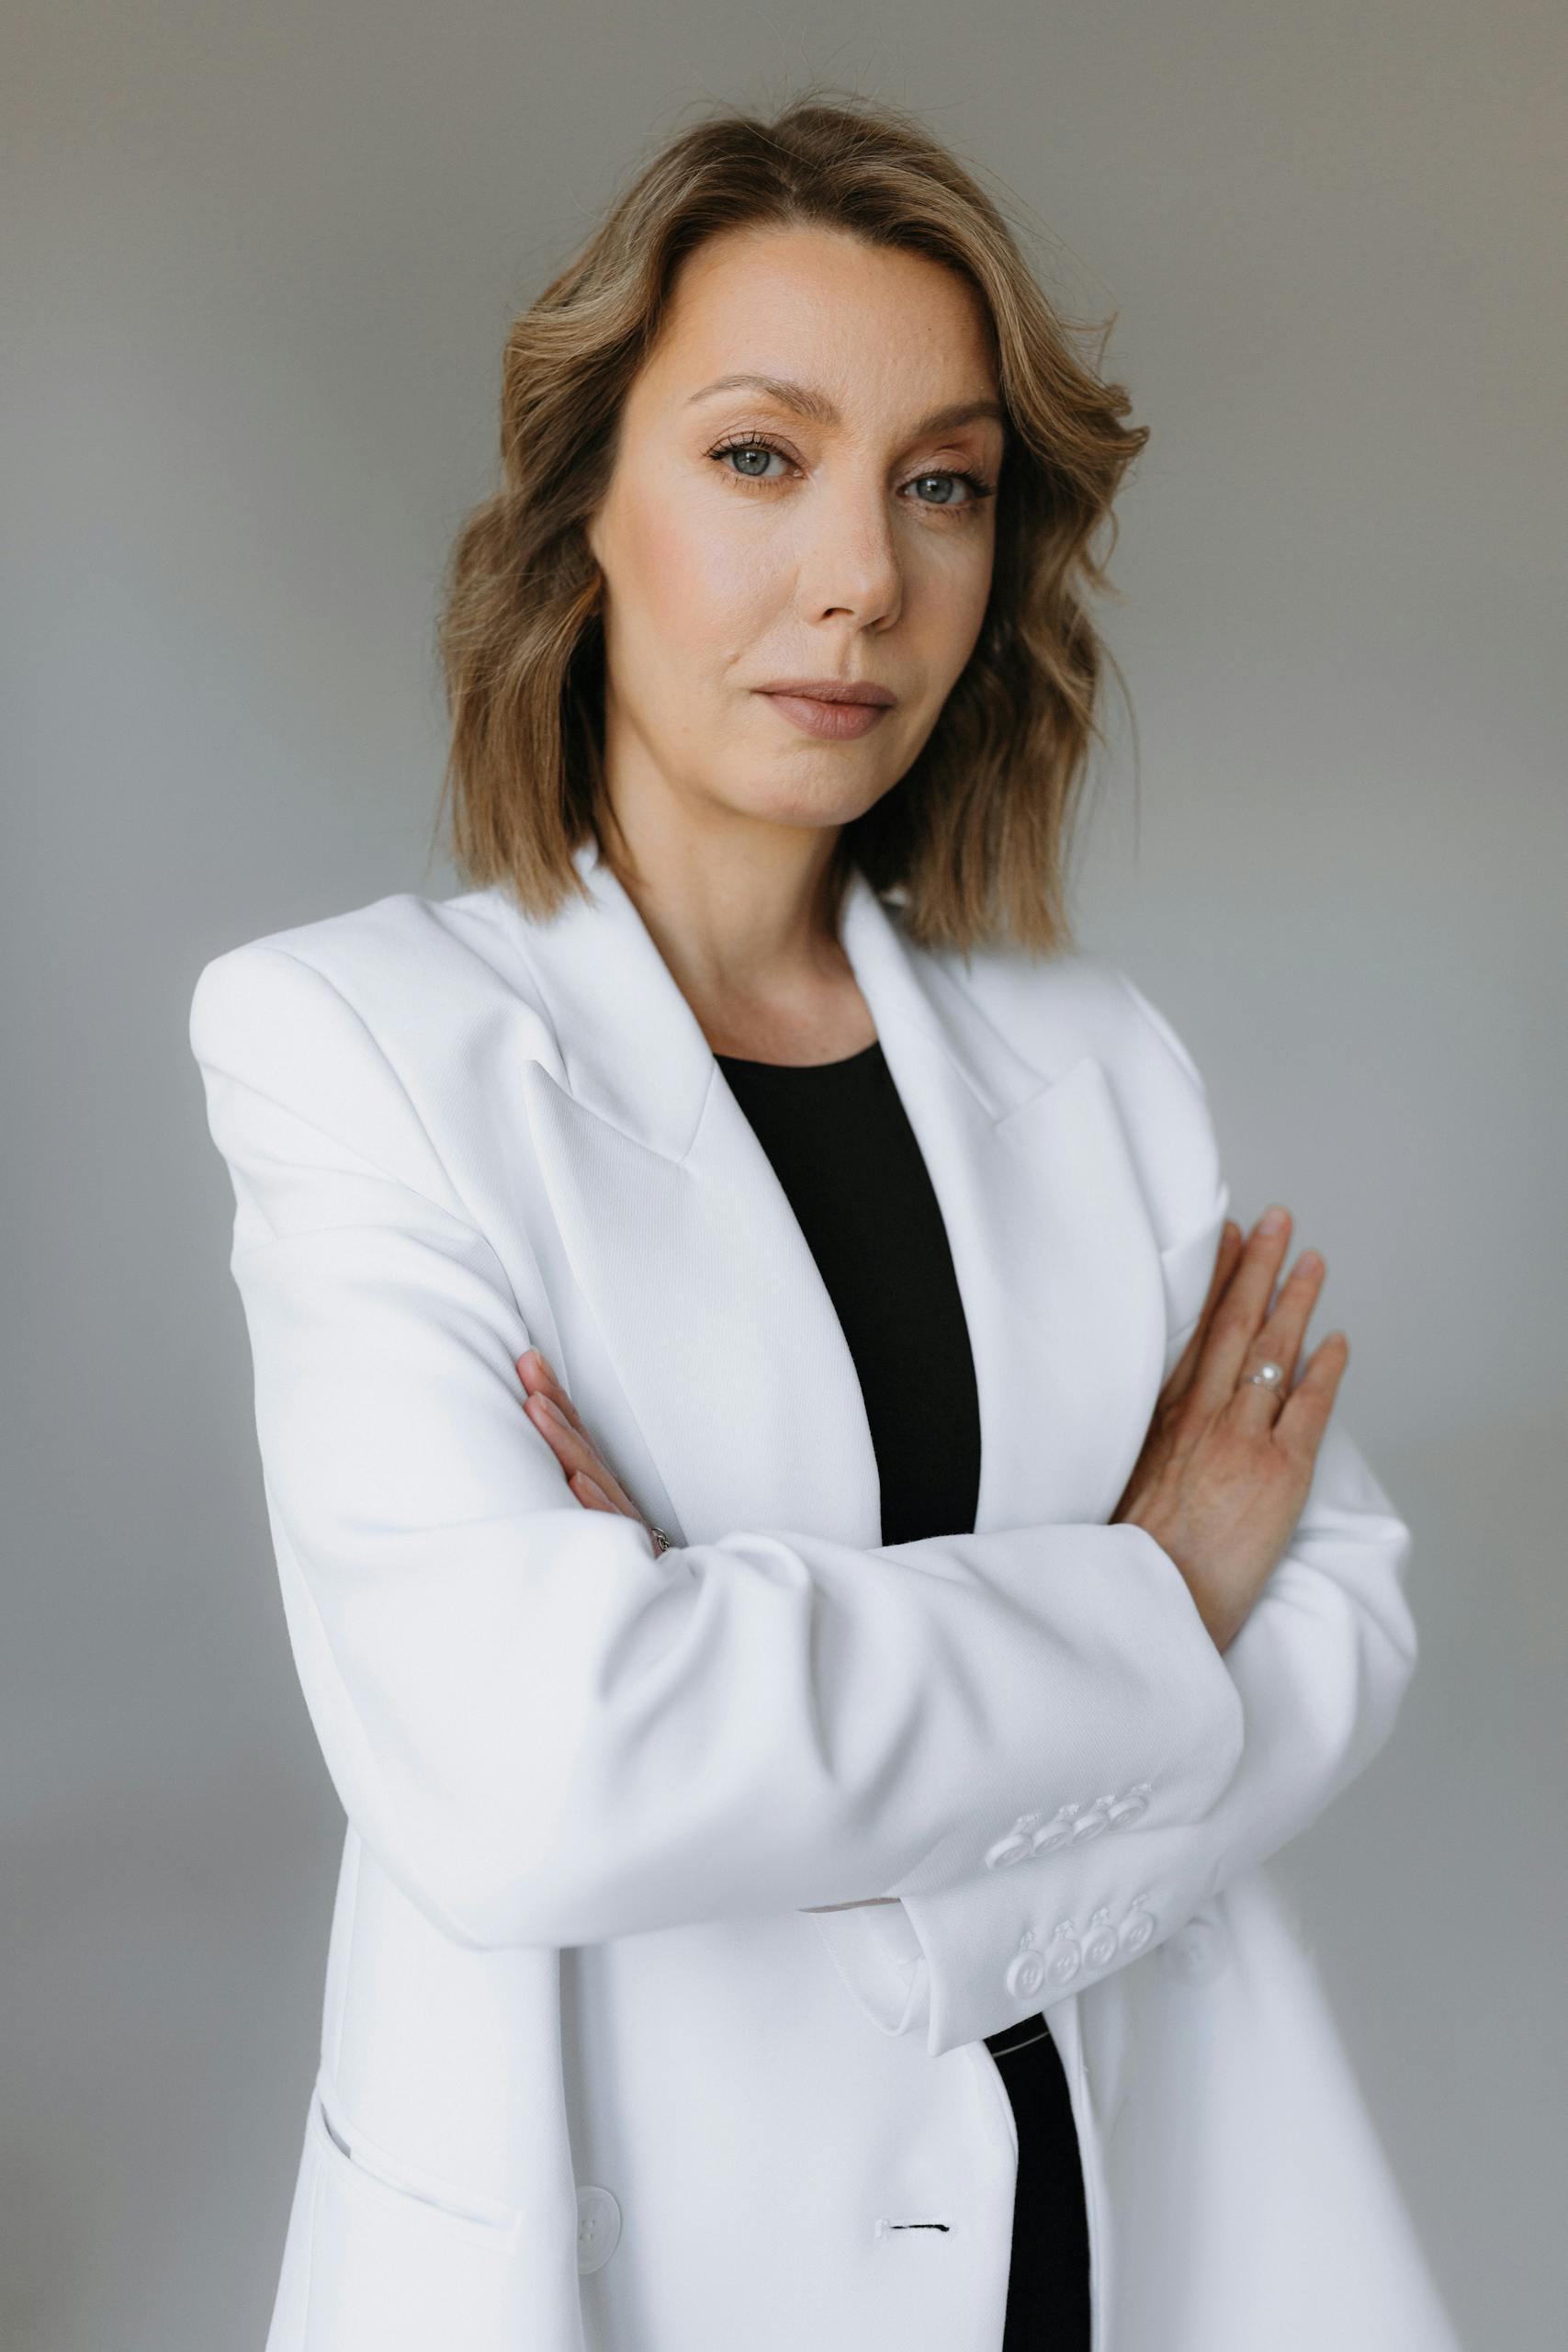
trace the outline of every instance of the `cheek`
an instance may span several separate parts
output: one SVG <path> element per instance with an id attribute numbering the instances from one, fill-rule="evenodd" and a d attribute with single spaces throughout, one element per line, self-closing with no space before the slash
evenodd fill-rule
<path id="1" fill-rule="evenodd" d="M 939 547 L 927 551 L 927 560 L 912 564 L 906 574 L 905 621 L 911 635 L 919 640 L 928 672 L 952 684 L 965 665 L 983 624 L 993 578 L 993 553 L 989 538 L 981 547 Z"/>
<path id="2" fill-rule="evenodd" d="M 645 501 L 630 522 L 623 542 L 629 562 L 619 582 L 623 619 L 629 619 L 628 603 L 636 603 L 637 638 L 681 653 L 697 666 L 745 642 L 749 636 L 748 616 L 768 609 L 772 571 L 768 536 L 743 527 L 743 518 L 728 515 L 714 498 L 674 497 Z"/>

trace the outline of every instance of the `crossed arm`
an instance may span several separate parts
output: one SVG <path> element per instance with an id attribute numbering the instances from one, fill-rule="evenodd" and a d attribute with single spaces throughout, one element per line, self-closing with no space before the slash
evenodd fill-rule
<path id="1" fill-rule="evenodd" d="M 1327 1420 L 1327 1403 L 1314 1427 L 1311 1483 L 1278 1563 L 1242 1613 L 1233 1591 L 1219 1591 L 1207 1616 L 1245 1711 L 1246 1735 L 1239 1768 L 1204 1815 L 1162 1833 L 1159 1850 L 1100 1834 L 1128 1813 L 1112 1790 L 1099 1807 L 1069 1803 L 1053 1818 L 1032 1807 L 981 1856 L 957 1849 L 946 1859 L 968 1865 L 942 1886 L 928 1861 L 888 1894 L 809 1908 L 819 1915 L 897 1906 L 897 1920 L 824 1920 L 823 1930 L 856 1997 L 886 2030 L 924 2030 L 932 2053 L 995 2031 L 1083 1981 L 1086 1947 L 1093 1973 L 1105 1973 L 1181 1926 L 1205 1898 L 1298 1836 L 1369 1762 L 1388 1736 L 1416 1658 L 1415 1633 L 1403 1586 L 1410 1534 L 1344 1428 Z M 1271 1237 L 1254 1228 L 1249 1268 L 1232 1226 L 1223 1235 L 1209 1293 L 1189 1342 L 1168 1381 L 1147 1445 L 1115 1516 L 1132 1511 L 1158 1482 L 1160 1457 L 1175 1441 L 1180 1408 L 1209 1374 L 1220 1396 L 1233 1384 L 1248 1342 L 1293 1374 L 1323 1268 L 1310 1257 L 1273 1295 L 1289 1224 Z M 569 1487 L 584 1510 L 639 1518 L 546 1358 L 530 1349 L 515 1363 L 528 1416 L 549 1442 Z M 1238 1391 L 1245 1433 L 1269 1444 L 1273 1407 Z M 1344 1351 L 1326 1341 L 1314 1359 L 1330 1403 Z M 1020 1951 L 1033 1949 L 1043 1970 L 1009 1973 Z M 1262 1516 L 1262 1488 L 1231 1507 Z M 1216 1310 L 1235 1295 L 1232 1329 Z"/>
<path id="2" fill-rule="evenodd" d="M 860 2002 L 890 2030 L 923 2023 L 932 2052 L 991 2031 L 1040 2006 L 1006 1986 L 1021 1917 L 1136 1920 L 1128 1941 L 1083 1939 L 1079 1984 L 1179 1925 L 1211 1885 L 1303 1827 L 1382 1741 L 1414 1652 L 1400 1582 L 1406 1534 L 1344 1434 L 1331 1430 L 1297 1535 L 1245 1627 L 1222 1657 L 1171 1555 L 1136 1524 L 1047 1526 L 861 1549 L 784 1530 L 746 1531 L 655 1555 L 643 1526 L 581 1501 L 518 1391 L 530 1336 L 494 1250 L 466 1214 L 386 1053 L 325 975 L 289 952 L 256 945 L 215 958 L 198 979 L 190 1021 L 212 1132 L 235 1187 L 233 1271 L 250 1331 L 265 1492 L 297 1669 L 329 1771 L 359 1836 L 443 1930 L 464 1943 L 570 1945 L 728 1915 L 812 1910 Z M 1002 1868 L 987 1858 L 1027 1815 L 1099 1825 Z M 870 1923 L 913 1935 L 916 1964 L 906 1983 Z M 890 1901 L 847 1910 L 871 1888 Z"/>

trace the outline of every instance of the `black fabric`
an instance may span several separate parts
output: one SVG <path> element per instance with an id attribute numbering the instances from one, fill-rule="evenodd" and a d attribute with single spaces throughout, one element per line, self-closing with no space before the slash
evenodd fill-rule
<path id="1" fill-rule="evenodd" d="M 831 1063 L 793 1067 L 719 1054 L 716 1057 L 789 1199 L 837 1312 L 858 1374 L 879 1475 L 883 1544 L 973 1531 L 979 1487 L 981 1431 L 975 1371 L 964 1315 L 941 1208 L 879 1041 Z M 1042 2014 L 987 2038 L 1012 2106 L 1020 2143 L 1003 2352 L 1089 2352 L 1090 2320 L 1088 2228 L 1080 2157 L 1061 2059 Z"/>

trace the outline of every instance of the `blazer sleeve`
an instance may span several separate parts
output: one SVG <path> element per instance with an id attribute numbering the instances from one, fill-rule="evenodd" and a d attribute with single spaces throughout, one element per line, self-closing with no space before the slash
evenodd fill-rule
<path id="1" fill-rule="evenodd" d="M 332 979 L 293 949 L 254 941 L 207 964 L 190 1002 L 190 1040 L 236 1204 L 231 1265 L 248 1326 L 264 1490 L 294 1660 L 326 1765 L 353 1826 L 384 1868 L 447 1935 L 471 1947 L 570 1946 L 699 1920 L 850 1902 L 905 1881 L 964 1896 L 976 1891 L 974 1859 L 1026 1804 L 1140 1786 L 1139 1844 L 1190 1827 L 1224 1795 L 1242 1751 L 1238 1693 L 1170 1556 L 1141 1529 L 1058 1525 L 864 1549 L 772 1527 L 655 1553 L 639 1521 L 580 1508 L 524 1406 L 514 1359 L 531 1343 L 504 1269 L 463 1205 L 388 1054 Z"/>
<path id="2" fill-rule="evenodd" d="M 1155 1822 L 1151 1806 L 1135 1838 L 1106 1837 L 1100 1807 L 1076 1813 L 1058 1838 L 1047 1836 L 1020 1859 L 974 1844 L 964 1869 L 945 1854 L 939 1885 L 926 1863 L 888 1882 L 902 1908 L 839 1915 L 832 1928 L 840 1967 L 863 2007 L 888 2032 L 919 2031 L 932 2055 L 995 2032 L 1117 1970 L 1182 1927 L 1206 1899 L 1303 1832 L 1371 1761 L 1388 1738 L 1416 1660 L 1416 1635 L 1404 1586 L 1411 1535 L 1342 1419 L 1337 1403 L 1320 1446 L 1309 1491 L 1286 1550 L 1222 1662 L 1241 1707 L 1245 1738 L 1238 1766 L 1213 1804 L 1182 1822 Z M 1216 1186 L 1219 1157 L 1202 1081 L 1181 1040 L 1125 975 L 1119 975 L 1159 1046 L 1185 1078 L 1188 1114 L 1203 1128 Z M 1038 1951 L 1042 1969 L 1021 1985 L 1008 1973 L 1021 1948 Z M 1194 1272 L 1192 1297 L 1201 1300 L 1213 1272 L 1213 1250 Z M 1148 1929 L 1129 1934 L 1126 1922 L 1143 1915 Z"/>

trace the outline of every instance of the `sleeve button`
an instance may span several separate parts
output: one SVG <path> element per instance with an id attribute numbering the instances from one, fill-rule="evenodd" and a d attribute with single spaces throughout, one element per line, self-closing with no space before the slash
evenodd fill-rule
<path id="1" fill-rule="evenodd" d="M 1069 1982 L 1078 1972 L 1081 1962 L 1080 1947 L 1071 1931 L 1071 1922 L 1064 1922 L 1057 1929 L 1052 1940 L 1047 1959 L 1047 1972 L 1054 1984 L 1061 1984 Z"/>
<path id="2" fill-rule="evenodd" d="M 1037 1855 L 1053 1850 L 1069 1842 L 1073 1833 L 1071 1814 L 1066 1810 L 1034 1832 L 1032 1843 L 1033 1852 Z"/>
<path id="3" fill-rule="evenodd" d="M 1032 1997 L 1043 1984 L 1045 1973 L 1043 1964 L 1038 1952 L 1032 1950 L 1017 1953 L 1008 1967 L 1005 1979 L 1008 1991 L 1015 1997 Z"/>
<path id="4" fill-rule="evenodd" d="M 1149 1943 L 1154 1932 L 1154 1920 L 1146 1911 L 1138 1910 L 1132 1913 L 1122 1923 L 1118 1939 L 1121 1951 L 1127 1953 L 1138 1953 Z"/>
<path id="5" fill-rule="evenodd" d="M 1119 1948 L 1117 1933 L 1111 1924 L 1108 1911 L 1100 1911 L 1090 1919 L 1089 1931 L 1083 1949 L 1083 1957 L 1088 1964 L 1098 1967 L 1108 1966 L 1115 1960 Z"/>

